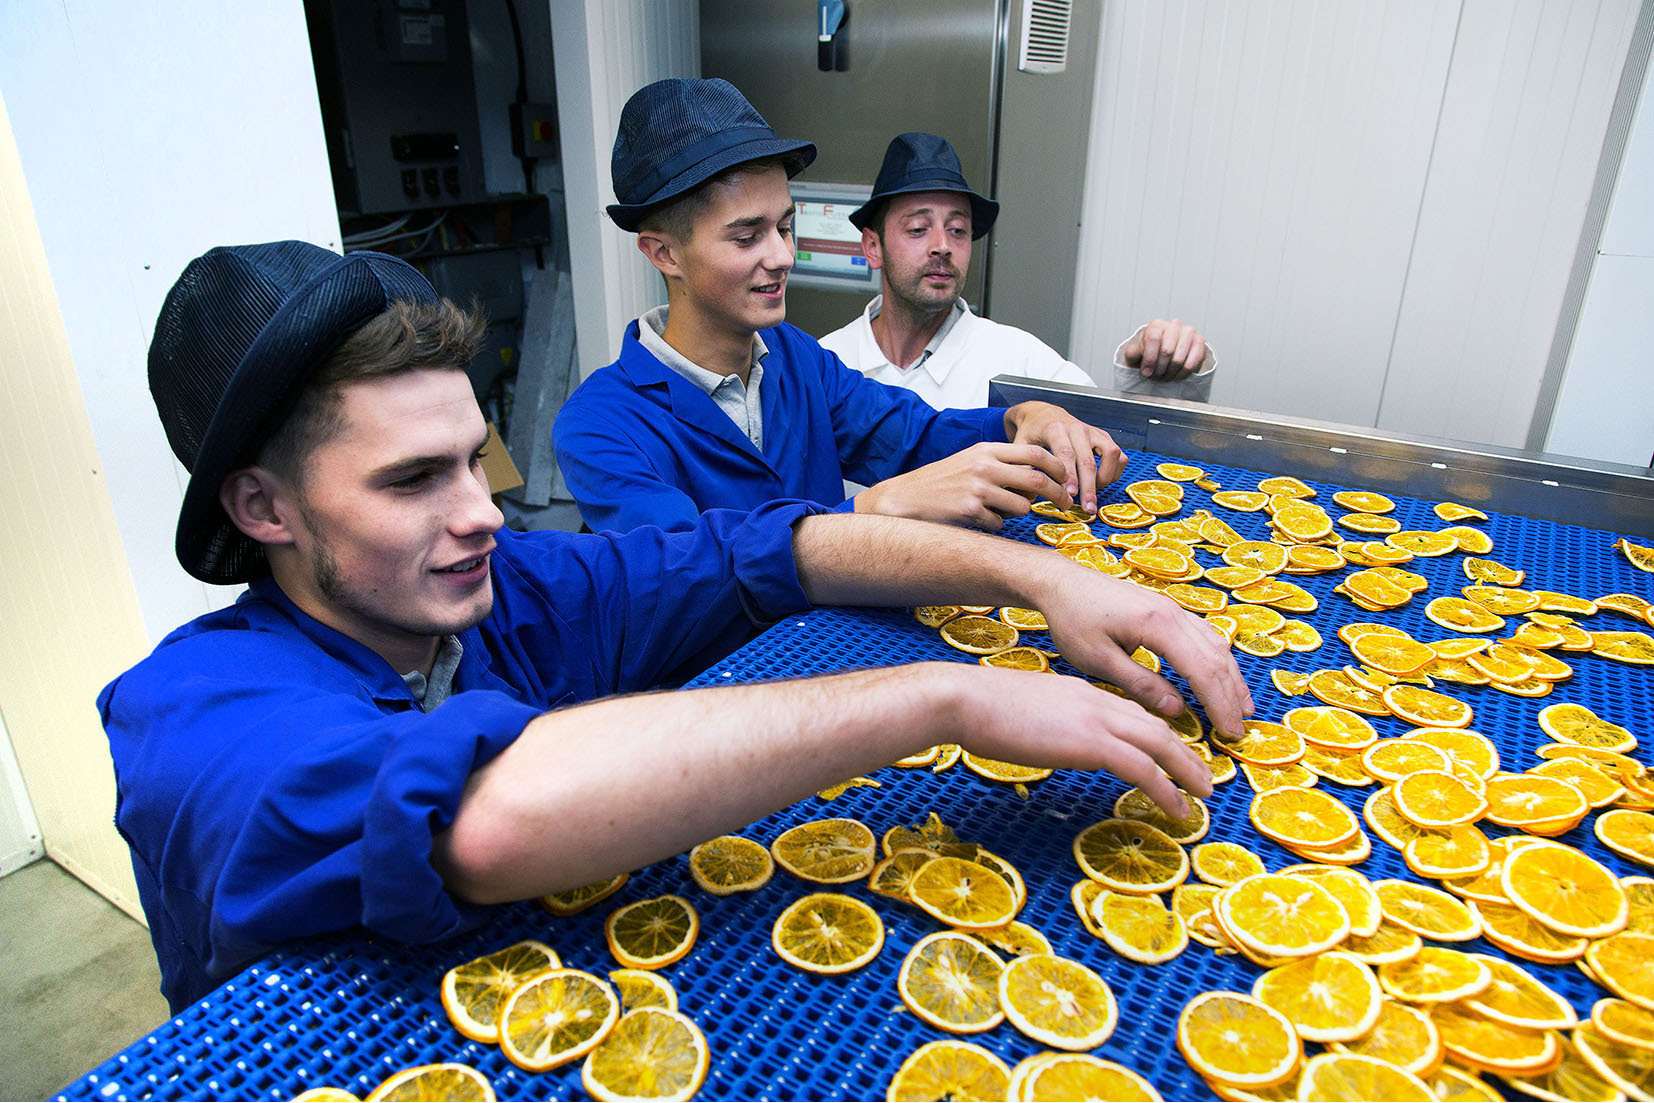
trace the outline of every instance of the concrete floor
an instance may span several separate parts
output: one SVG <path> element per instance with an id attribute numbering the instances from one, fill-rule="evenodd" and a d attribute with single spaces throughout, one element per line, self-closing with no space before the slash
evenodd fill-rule
<path id="1" fill-rule="evenodd" d="M 159 973 L 147 930 L 50 861 L 39 861 L 0 880 L 0 1100 L 43 1100 L 168 1018 L 168 1006 L 159 991 Z"/>

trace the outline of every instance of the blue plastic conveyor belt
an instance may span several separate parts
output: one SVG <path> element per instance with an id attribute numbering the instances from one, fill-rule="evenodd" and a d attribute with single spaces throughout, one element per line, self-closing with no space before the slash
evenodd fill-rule
<path id="1" fill-rule="evenodd" d="M 308 943 L 275 953 L 63 1090 L 66 1099 L 290 1098 L 309 1087 L 334 1084 L 363 1096 L 394 1070 L 429 1062 L 466 1061 L 490 1076 L 500 1099 L 581 1098 L 578 1063 L 544 1075 L 521 1072 L 494 1047 L 466 1040 L 449 1025 L 439 999 L 440 977 L 457 963 L 527 937 L 545 940 L 572 966 L 603 974 L 616 966 L 605 945 L 602 920 L 621 903 L 669 892 L 685 894 L 702 914 L 701 936 L 691 955 L 664 972 L 709 1040 L 713 1061 L 702 1099 L 881 1099 L 899 1062 L 922 1043 L 946 1036 L 903 1009 L 896 987 L 897 969 L 910 946 L 937 925 L 918 912 L 853 884 L 845 889 L 874 905 L 886 924 L 888 941 L 877 960 L 842 978 L 807 975 L 780 961 L 768 944 L 772 921 L 790 901 L 816 888 L 781 872 L 759 892 L 717 898 L 697 890 L 682 856 L 638 872 L 617 896 L 580 915 L 558 920 L 530 903 L 506 907 L 487 928 L 444 944 L 412 948 L 360 937 Z M 944 773 L 888 768 L 877 773 L 881 788 L 855 788 L 831 803 L 813 797 L 750 825 L 743 833 L 766 844 L 792 825 L 829 816 L 858 817 L 878 834 L 936 811 L 964 838 L 982 843 L 1020 868 L 1030 895 L 1020 918 L 1042 931 L 1062 953 L 1104 974 L 1119 1001 L 1119 1028 L 1098 1052 L 1147 1076 L 1167 1099 L 1208 1099 L 1212 1092 L 1186 1065 L 1173 1043 L 1177 1015 L 1192 994 L 1211 989 L 1249 990 L 1259 970 L 1238 956 L 1220 957 L 1196 942 L 1167 965 L 1148 967 L 1121 959 L 1082 929 L 1069 903 L 1069 888 L 1081 875 L 1070 854 L 1071 839 L 1083 827 L 1108 815 L 1123 786 L 1111 777 L 1060 771 L 1025 799 L 957 767 Z M 695 685 L 723 685 L 925 660 L 969 661 L 903 612 L 828 609 L 783 621 L 695 681 Z M 1475 707 L 1473 727 L 1495 741 L 1506 769 L 1527 769 L 1544 738 L 1534 717 L 1545 704 L 1576 701 L 1654 741 L 1654 670 L 1561 651 L 1576 673 L 1549 697 L 1535 701 L 1459 684 L 1439 687 Z M 1617 534 L 1498 514 L 1478 525 L 1494 539 L 1493 559 L 1528 571 L 1527 585 L 1588 597 L 1626 590 L 1654 600 L 1654 576 L 1634 570 L 1612 546 Z M 1347 571 L 1294 578 L 1321 601 L 1317 612 L 1302 615 L 1326 638 L 1320 650 L 1262 659 L 1236 653 L 1264 720 L 1314 698 L 1286 699 L 1269 682 L 1273 667 L 1312 671 L 1354 661 L 1334 632 L 1341 623 L 1367 619 L 1400 626 L 1422 641 L 1457 635 L 1426 620 L 1424 604 L 1467 585 L 1458 553 L 1406 565 L 1429 579 L 1429 589 L 1400 610 L 1368 615 L 1331 589 Z M 1251 789 L 1240 776 L 1213 794 L 1210 838 L 1239 841 L 1277 868 L 1298 860 L 1255 832 L 1247 817 Z M 1571 1001 L 1583 1016 L 1604 993 L 1576 969 L 1517 962 Z M 1184 511 L 1207 507 L 1249 538 L 1267 538 L 1267 517 L 1213 507 L 1209 493 L 1187 486 Z M 1013 1062 L 1042 1048 L 1007 1024 L 973 1039 Z M 1370 878 L 1414 878 L 1395 849 L 1375 836 L 1372 856 L 1358 868 Z M 1563 838 L 1624 875 L 1646 872 L 1602 847 L 1589 829 L 1594 816 Z M 1429 502 L 1398 498 L 1393 516 L 1407 529 L 1440 529 Z M 1124 500 L 1124 483 L 1154 476 L 1159 456 L 1138 453 L 1104 500 Z M 1263 473 L 1203 465 L 1225 489 L 1254 489 Z M 1648 628 L 1606 610 L 1583 622 L 1596 631 Z M 1357 811 L 1370 791 L 1321 782 Z M 1031 541 L 1037 516 L 1007 524 L 1006 535 Z M 1378 718 L 1381 735 L 1399 735 L 1411 726 L 1394 718 Z M 1313 483 L 1330 513 L 1335 486 Z M 1461 949 L 1500 954 L 1481 940 Z"/>

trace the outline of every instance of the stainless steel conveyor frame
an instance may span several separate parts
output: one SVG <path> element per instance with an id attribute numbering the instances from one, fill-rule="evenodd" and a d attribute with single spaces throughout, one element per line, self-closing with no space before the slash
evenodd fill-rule
<path id="1" fill-rule="evenodd" d="M 1644 537 L 1654 537 L 1654 470 L 1444 439 L 1406 437 L 1376 429 L 1271 415 L 1180 400 L 1133 398 L 1098 389 L 1002 375 L 990 383 L 989 404 L 1002 406 L 1035 399 L 1052 403 L 1109 432 L 1124 450 L 1142 449 L 1198 463 L 1204 460 L 1434 500 L 1449 500 L 1476 507 Z"/>

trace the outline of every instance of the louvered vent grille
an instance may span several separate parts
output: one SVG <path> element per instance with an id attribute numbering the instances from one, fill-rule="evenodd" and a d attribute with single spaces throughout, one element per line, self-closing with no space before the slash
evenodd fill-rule
<path id="1" fill-rule="evenodd" d="M 1043 74 L 1062 73 L 1067 67 L 1073 0 L 1024 0 L 1021 23 L 1021 40 L 1018 65 L 1019 71 Z"/>

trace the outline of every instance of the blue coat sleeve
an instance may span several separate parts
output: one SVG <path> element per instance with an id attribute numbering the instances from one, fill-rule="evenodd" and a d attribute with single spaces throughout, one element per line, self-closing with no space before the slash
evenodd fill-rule
<path id="1" fill-rule="evenodd" d="M 672 533 L 650 524 L 625 533 L 608 532 L 572 539 L 563 534 L 519 534 L 513 538 L 512 559 L 521 564 L 522 584 L 508 587 L 514 606 L 498 611 L 514 625 L 551 624 L 565 639 L 577 640 L 594 668 L 593 681 L 602 693 L 633 692 L 694 675 L 744 642 L 755 629 L 808 606 L 791 549 L 794 523 L 822 508 L 802 501 L 775 500 L 747 512 L 717 509 L 698 515 L 689 529 Z M 565 654 L 567 648 L 546 648 L 544 655 Z"/>
<path id="2" fill-rule="evenodd" d="M 868 486 L 944 458 L 977 443 L 1005 441 L 1004 408 L 935 410 L 911 391 L 877 382 L 847 367 L 837 355 L 820 348 L 822 380 L 845 477 Z"/>
<path id="3" fill-rule="evenodd" d="M 594 532 L 612 531 L 626 532 L 646 524 L 669 529 L 688 529 L 701 513 L 691 497 L 657 471 L 646 454 L 624 432 L 606 421 L 560 417 L 556 423 L 555 451 L 559 467 L 585 523 Z"/>
<path id="4" fill-rule="evenodd" d="M 445 938 L 475 923 L 483 913 L 451 897 L 430 861 L 433 837 L 453 822 L 467 778 L 517 738 L 539 709 L 498 691 L 459 692 L 431 712 L 389 711 L 349 679 L 314 680 L 303 675 L 309 657 L 248 632 L 210 632 L 165 649 L 113 683 L 99 700 L 118 775 L 116 822 L 157 898 L 144 900 L 153 924 L 166 928 L 167 948 L 161 948 L 165 987 L 175 1006 L 199 994 L 188 987 L 220 980 L 279 944 L 307 936 L 360 927 L 391 939 L 415 944 Z"/>

